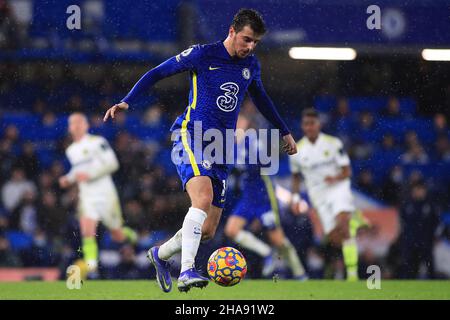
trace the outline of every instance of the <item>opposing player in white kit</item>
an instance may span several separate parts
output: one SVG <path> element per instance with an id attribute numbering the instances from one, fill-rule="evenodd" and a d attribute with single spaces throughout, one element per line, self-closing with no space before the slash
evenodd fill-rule
<path id="1" fill-rule="evenodd" d="M 82 250 L 88 273 L 93 277 L 97 274 L 98 258 L 98 249 L 95 237 L 97 226 L 100 221 L 110 230 L 112 239 L 118 242 L 128 241 L 134 242 L 138 239 L 135 232 L 129 228 L 123 226 L 121 207 L 117 191 L 111 176 L 119 167 L 119 163 L 107 140 L 100 136 L 88 134 L 89 125 L 86 116 L 81 113 L 73 113 L 68 120 L 69 132 L 74 142 L 67 148 L 66 153 L 72 167 L 70 171 L 59 179 L 59 184 L 63 189 L 77 183 L 79 188 L 78 205 L 78 211 L 82 240 Z"/>
<path id="2" fill-rule="evenodd" d="M 348 280 L 357 280 L 358 253 L 355 238 L 357 229 L 363 222 L 359 212 L 355 213 L 355 207 L 351 189 L 351 184 L 350 180 L 351 174 L 350 160 L 343 148 L 342 142 L 337 138 L 321 132 L 321 126 L 318 113 L 313 109 L 303 110 L 301 126 L 305 136 L 297 143 L 298 153 L 289 157 L 290 167 L 292 174 L 292 191 L 294 195 L 291 205 L 291 209 L 294 214 L 300 214 L 299 206 L 301 175 L 303 177 L 311 203 L 318 213 L 324 231 L 329 242 L 336 246 L 341 246 L 346 267 Z"/>

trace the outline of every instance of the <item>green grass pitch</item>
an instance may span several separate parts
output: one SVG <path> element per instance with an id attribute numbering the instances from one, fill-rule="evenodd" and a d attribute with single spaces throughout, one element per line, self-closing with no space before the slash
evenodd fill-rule
<path id="1" fill-rule="evenodd" d="M 212 283 L 203 289 L 194 288 L 189 293 L 179 293 L 175 281 L 173 291 L 167 294 L 161 291 L 154 280 L 140 281 L 86 281 L 81 289 L 68 290 L 64 281 L 52 282 L 9 282 L 0 283 L 0 300 L 9 299 L 49 299 L 53 300 L 64 299 L 79 299 L 88 300 L 103 299 L 136 300 L 145 299 L 198 300 L 202 299 L 239 300 L 252 299 L 256 300 L 273 299 L 277 300 L 300 299 L 362 299 L 366 300 L 379 299 L 441 299 L 450 300 L 450 281 L 396 281 L 382 280 L 380 289 L 368 290 L 365 281 L 350 283 L 342 281 L 329 281 L 325 280 L 301 282 L 286 280 L 271 281 L 267 280 L 252 280 L 248 279 L 233 287 L 225 288 Z"/>

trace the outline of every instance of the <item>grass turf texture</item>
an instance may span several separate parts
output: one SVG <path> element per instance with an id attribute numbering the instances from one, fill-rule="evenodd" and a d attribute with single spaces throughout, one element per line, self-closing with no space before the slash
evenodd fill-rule
<path id="1" fill-rule="evenodd" d="M 380 290 L 367 290 L 366 282 L 362 281 L 351 283 L 340 281 L 328 281 L 324 280 L 303 282 L 282 280 L 276 282 L 265 280 L 246 280 L 233 287 L 225 288 L 211 283 L 204 290 L 193 288 L 189 293 L 182 293 L 178 292 L 175 281 L 173 291 L 167 294 L 161 291 L 154 280 L 151 281 L 91 281 L 85 282 L 81 289 L 68 290 L 64 281 L 54 282 L 20 282 L 0 283 L 0 300 L 9 299 L 73 299 L 92 300 L 99 299 L 138 300 L 143 299 L 198 300 L 202 299 L 221 300 L 233 300 L 252 299 L 256 300 L 273 299 L 278 300 L 301 299 L 361 299 L 365 300 L 380 299 L 394 300 L 399 299 L 443 299 L 450 300 L 450 281 L 392 281 L 386 280 L 382 281 Z"/>

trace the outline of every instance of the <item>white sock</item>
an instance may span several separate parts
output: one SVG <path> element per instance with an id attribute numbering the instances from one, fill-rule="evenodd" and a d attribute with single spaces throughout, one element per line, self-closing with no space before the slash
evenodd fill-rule
<path id="1" fill-rule="evenodd" d="M 265 243 L 261 240 L 257 238 L 254 234 L 250 232 L 245 230 L 241 230 L 236 236 L 233 240 L 237 243 L 241 245 L 243 247 L 256 253 L 262 257 L 264 257 L 268 256 L 271 252 L 271 247 Z"/>
<path id="2" fill-rule="evenodd" d="M 195 259 L 201 239 L 202 233 L 201 234 L 202 226 L 207 216 L 207 215 L 203 210 L 196 208 L 190 207 L 188 212 L 185 217 L 182 228 L 182 245 L 181 256 L 181 272 L 183 272 L 193 267 L 194 267 Z"/>
<path id="3" fill-rule="evenodd" d="M 93 259 L 94 260 L 87 260 L 86 262 L 88 270 L 88 272 L 96 272 L 98 268 L 98 261 Z"/>
<path id="4" fill-rule="evenodd" d="M 281 249 L 281 252 L 284 258 L 291 270 L 294 277 L 296 277 L 301 276 L 305 274 L 305 270 L 294 247 L 290 241 L 286 238 Z"/>
<path id="5" fill-rule="evenodd" d="M 182 245 L 182 229 L 179 229 L 173 237 L 160 246 L 158 253 L 158 257 L 161 259 L 166 261 L 175 254 L 181 251 Z"/>

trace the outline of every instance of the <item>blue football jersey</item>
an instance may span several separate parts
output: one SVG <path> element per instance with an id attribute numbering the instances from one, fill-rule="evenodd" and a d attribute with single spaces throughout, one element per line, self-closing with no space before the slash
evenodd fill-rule
<path id="1" fill-rule="evenodd" d="M 147 72 L 135 85 L 122 101 L 129 104 L 160 80 L 181 72 L 189 72 L 191 85 L 188 105 L 183 114 L 177 118 L 170 130 L 180 133 L 182 145 L 185 150 L 190 162 L 195 165 L 195 175 L 202 174 L 197 168 L 197 163 L 202 162 L 203 152 L 196 145 L 204 149 L 209 145 L 209 141 L 205 141 L 204 134 L 207 129 L 214 129 L 220 131 L 223 143 L 221 147 L 221 155 L 217 153 L 215 148 L 211 156 L 215 159 L 205 159 L 204 167 L 209 168 L 208 161 L 220 165 L 224 164 L 234 141 L 227 141 L 226 129 L 235 130 L 239 111 L 247 90 L 258 109 L 270 123 L 280 130 L 283 136 L 290 133 L 288 129 L 265 90 L 261 80 L 260 66 L 256 56 L 252 54 L 244 58 L 233 57 L 228 52 L 222 40 L 215 43 L 202 45 L 195 45 L 169 59 Z M 201 131 L 194 130 L 201 125 Z"/>
<path id="2" fill-rule="evenodd" d="M 260 65 L 254 53 L 244 58 L 230 56 L 222 40 L 212 44 L 196 45 L 169 59 L 147 72 L 121 101 L 131 104 L 137 97 L 145 92 L 160 80 L 178 73 L 189 71 L 191 85 L 188 106 L 182 116 L 178 118 L 172 126 L 172 130 L 180 129 L 191 131 L 195 121 L 201 121 L 203 130 L 214 128 L 223 132 L 227 129 L 235 129 L 237 117 L 246 92 L 248 91 L 257 108 L 271 124 L 280 130 L 283 136 L 289 134 L 289 130 L 276 109 L 272 101 L 265 91 L 261 78 Z"/>
<path id="3" fill-rule="evenodd" d="M 233 57 L 228 52 L 222 40 L 212 44 L 196 45 L 167 60 L 144 74 L 125 97 L 121 101 L 131 104 L 140 95 L 144 93 L 160 80 L 182 72 L 189 72 L 190 80 L 190 86 L 189 103 L 183 114 L 179 116 L 171 127 L 171 131 L 178 131 L 179 134 L 174 141 L 173 151 L 172 155 L 177 154 L 184 160 L 188 158 L 188 162 L 175 163 L 184 187 L 188 180 L 194 176 L 210 176 L 213 181 L 214 193 L 213 204 L 221 208 L 225 200 L 226 180 L 228 174 L 229 166 L 226 162 L 230 151 L 234 146 L 234 142 L 225 141 L 228 129 L 235 130 L 238 114 L 246 93 L 248 91 L 257 108 L 270 123 L 281 132 L 283 136 L 289 134 L 289 130 L 277 111 L 272 101 L 266 93 L 261 80 L 260 66 L 256 56 L 252 54 L 244 58 Z M 205 148 L 210 143 L 203 136 L 207 129 L 215 129 L 222 133 L 222 155 L 211 155 L 214 159 L 204 158 L 202 154 L 198 154 L 196 146 L 200 142 L 201 149 Z M 201 123 L 201 132 L 196 132 L 197 123 Z"/>
<path id="4" fill-rule="evenodd" d="M 243 59 L 230 57 L 222 41 L 211 44 L 196 45 L 184 51 L 175 57 L 176 61 L 183 66 L 182 68 L 190 71 L 190 85 L 189 104 L 184 113 L 173 123 L 172 130 L 185 128 L 191 132 L 195 121 L 201 121 L 203 131 L 212 128 L 217 129 L 225 133 L 225 129 L 235 129 L 238 114 L 248 88 L 253 81 L 260 79 L 260 67 L 256 57 L 252 54 Z"/>

